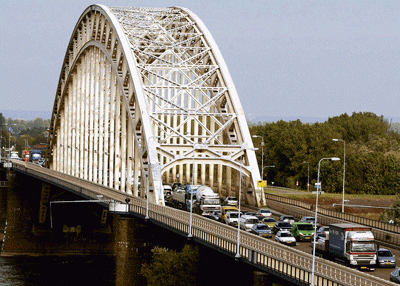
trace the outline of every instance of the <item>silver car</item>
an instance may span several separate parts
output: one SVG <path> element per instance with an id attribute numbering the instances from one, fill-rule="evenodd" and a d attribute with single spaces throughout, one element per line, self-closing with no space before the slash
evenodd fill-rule
<path id="1" fill-rule="evenodd" d="M 379 267 L 396 267 L 396 265 L 395 256 L 390 252 L 392 251 L 382 248 L 380 248 L 377 252 L 377 263 Z"/>
<path id="2" fill-rule="evenodd" d="M 393 270 L 390 275 L 390 281 L 394 281 L 395 282 L 400 283 L 400 268 L 396 268 L 398 269 Z"/>

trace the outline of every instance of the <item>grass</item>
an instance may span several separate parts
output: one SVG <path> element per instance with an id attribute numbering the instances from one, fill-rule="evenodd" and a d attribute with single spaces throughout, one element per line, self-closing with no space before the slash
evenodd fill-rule
<path id="1" fill-rule="evenodd" d="M 398 200 L 398 196 L 394 195 L 382 195 L 360 194 L 345 194 L 345 200 L 349 200 L 348 205 L 355 205 L 356 207 L 345 206 L 345 212 L 366 217 L 373 219 L 378 219 L 381 214 L 386 210 L 381 207 L 392 207 L 394 202 Z M 266 189 L 265 193 L 269 193 L 296 200 L 298 200 L 312 204 L 315 204 L 316 194 L 312 194 L 304 191 L 292 191 L 272 189 Z M 325 193 L 318 196 L 318 204 L 322 207 L 328 209 L 334 209 L 341 212 L 342 193 Z M 334 207 L 333 204 L 341 204 Z M 360 206 L 370 206 L 368 207 L 359 207 Z M 374 206 L 379 208 L 370 208 Z"/>

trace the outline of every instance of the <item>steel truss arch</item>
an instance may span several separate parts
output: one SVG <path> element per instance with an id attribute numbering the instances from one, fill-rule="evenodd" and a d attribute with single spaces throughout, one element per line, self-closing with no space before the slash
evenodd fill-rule
<path id="1" fill-rule="evenodd" d="M 219 50 L 207 28 L 194 13 L 184 8 L 127 8 L 92 5 L 83 12 L 76 25 L 71 37 L 62 67 L 54 104 L 49 135 L 48 165 L 52 169 L 114 188 L 122 192 L 144 197 L 146 188 L 141 186 L 149 186 L 151 191 L 149 198 L 153 203 L 164 204 L 162 184 L 176 182 L 209 185 L 222 195 L 237 195 L 240 183 L 250 204 L 260 205 L 265 204 L 264 196 L 256 184 L 260 177 L 252 142 L 245 117 L 234 84 Z M 240 170 L 245 175 L 242 183 L 238 179 Z"/>

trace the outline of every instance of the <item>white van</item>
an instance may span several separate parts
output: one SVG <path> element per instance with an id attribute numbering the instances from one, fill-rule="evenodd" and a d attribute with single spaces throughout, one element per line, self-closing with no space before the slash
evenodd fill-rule
<path id="1" fill-rule="evenodd" d="M 255 223 L 256 225 L 259 221 L 258 218 L 252 215 L 242 215 L 239 220 L 240 228 L 246 231 L 251 231 L 252 228 Z"/>

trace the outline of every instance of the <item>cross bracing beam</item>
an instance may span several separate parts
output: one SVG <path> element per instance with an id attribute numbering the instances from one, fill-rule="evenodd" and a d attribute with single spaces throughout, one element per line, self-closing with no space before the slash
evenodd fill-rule
<path id="1" fill-rule="evenodd" d="M 197 16 L 185 8 L 127 8 L 92 5 L 85 10 L 79 19 L 72 34 L 61 71 L 55 99 L 50 130 L 48 159 L 50 168 L 131 194 L 144 197 L 147 183 L 152 191 L 149 197 L 152 203 L 164 204 L 162 184 L 178 181 L 182 183 L 207 184 L 222 195 L 238 195 L 239 183 L 247 196 L 248 202 L 257 205 L 265 204 L 262 190 L 255 186 L 260 177 L 250 133 L 236 90 L 224 61 L 209 31 Z M 241 169 L 245 178 L 241 183 L 237 178 Z"/>

